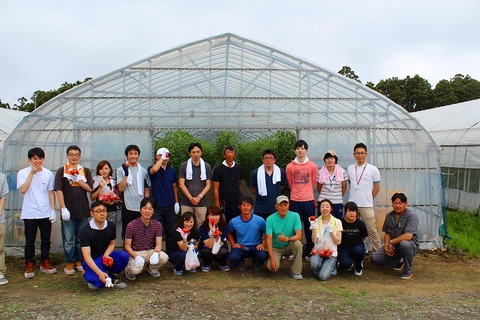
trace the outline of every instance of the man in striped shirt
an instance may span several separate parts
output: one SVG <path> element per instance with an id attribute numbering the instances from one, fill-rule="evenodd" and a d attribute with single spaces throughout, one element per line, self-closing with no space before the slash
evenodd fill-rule
<path id="1" fill-rule="evenodd" d="M 137 275 L 143 271 L 144 267 L 151 276 L 156 277 L 160 277 L 159 268 L 168 261 L 168 255 L 162 251 L 162 226 L 160 222 L 152 218 L 155 206 L 155 199 L 147 197 L 140 202 L 140 217 L 132 221 L 127 225 L 125 233 L 125 250 L 131 256 L 125 270 L 127 280 L 135 280 Z"/>

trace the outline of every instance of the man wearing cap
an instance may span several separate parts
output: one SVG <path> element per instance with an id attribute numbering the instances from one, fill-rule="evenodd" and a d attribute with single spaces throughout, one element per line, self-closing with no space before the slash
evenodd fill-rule
<path id="1" fill-rule="evenodd" d="M 303 251 L 302 236 L 302 226 L 299 214 L 295 212 L 289 211 L 289 198 L 283 195 L 276 197 L 276 206 L 277 212 L 269 216 L 266 221 L 266 237 L 267 249 L 269 258 L 266 263 L 267 268 L 271 271 L 278 271 L 280 268 L 280 263 L 282 256 L 293 254 L 293 262 L 290 274 L 293 279 L 298 280 L 303 279 L 302 274 L 302 255 Z"/>
<path id="2" fill-rule="evenodd" d="M 240 184 L 243 179 L 243 169 L 239 164 L 235 162 L 236 152 L 235 147 L 229 145 L 224 148 L 223 156 L 225 160 L 218 166 L 214 169 L 212 178 L 213 184 L 213 193 L 215 205 L 223 209 L 227 223 L 236 216 L 240 215 L 240 211 L 238 205 L 238 199 L 242 194 L 240 190 Z"/>
<path id="3" fill-rule="evenodd" d="M 161 223 L 164 229 L 164 233 L 166 240 L 166 252 L 169 253 L 175 251 L 177 247 L 174 239 L 176 226 L 176 215 L 180 213 L 180 207 L 178 199 L 177 178 L 177 172 L 170 166 L 169 161 L 171 154 L 167 148 L 161 147 L 156 154 L 156 161 L 154 165 L 149 167 L 148 171 L 151 183 L 152 196 L 156 201 L 155 212 L 153 218 Z"/>
<path id="4" fill-rule="evenodd" d="M 344 214 L 343 209 L 343 196 L 346 190 L 348 177 L 345 170 L 338 165 L 338 158 L 334 150 L 328 150 L 324 155 L 323 159 L 325 163 L 318 172 L 317 185 L 317 189 L 319 193 L 318 202 L 322 200 L 327 199 L 331 201 L 333 205 L 333 216 L 338 219 L 342 219 Z"/>

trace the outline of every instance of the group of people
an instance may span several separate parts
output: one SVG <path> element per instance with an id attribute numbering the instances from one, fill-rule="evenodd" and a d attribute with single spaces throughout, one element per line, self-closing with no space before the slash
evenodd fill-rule
<path id="1" fill-rule="evenodd" d="M 288 258 L 292 263 L 290 271 L 292 279 L 302 279 L 303 259 L 309 261 L 315 275 L 322 280 L 326 280 L 339 269 L 352 271 L 359 277 L 362 273 L 365 251 L 364 240 L 368 236 L 375 252 L 370 256 L 373 264 L 388 265 L 403 270 L 402 279 L 410 279 L 412 275 L 412 258 L 418 251 L 418 218 L 407 206 L 407 197 L 401 193 L 392 195 L 393 211 L 387 215 L 383 228 L 385 245 L 381 245 L 377 230 L 373 208 L 373 200 L 380 190 L 380 173 L 376 167 L 366 162 L 367 148 L 362 142 L 354 146 L 355 162 L 346 171 L 337 164 L 338 158 L 334 150 L 326 151 L 323 158 L 325 163 L 320 169 L 308 157 L 308 144 L 301 139 L 294 144 L 296 158 L 283 170 L 276 165 L 276 153 L 269 148 L 262 153 L 262 165 L 253 171 L 250 178 L 250 186 L 255 198 L 242 194 L 240 187 L 244 179 L 242 167 L 235 161 L 236 151 L 233 146 L 224 147 L 224 162 L 212 170 L 211 166 L 202 159 L 202 145 L 193 142 L 188 148 L 190 158 L 181 164 L 178 174 L 168 163 L 171 155 L 168 149 L 162 147 L 157 151 L 154 164 L 146 169 L 139 164 L 140 150 L 137 145 L 128 145 L 125 150 L 126 162 L 116 169 L 116 180 L 111 164 L 105 160 L 98 163 L 95 176 L 80 164 L 81 152 L 79 146 L 69 146 L 66 151 L 67 162 L 54 173 L 42 166 L 46 153 L 39 147 L 28 151 L 30 166 L 18 171 L 17 188 L 24 196 L 21 215 L 25 228 L 25 278 L 33 278 L 35 274 L 35 237 L 39 229 L 41 242 L 40 271 L 49 274 L 57 273 L 49 258 L 51 226 L 56 219 L 55 200 L 56 194 L 61 213 L 61 227 L 65 261 L 64 273 L 70 275 L 80 270 L 91 289 L 106 287 L 123 288 L 127 286 L 117 278 L 123 270 L 127 279 L 133 281 L 140 272 L 146 271 L 153 277 L 160 277 L 159 268 L 170 260 L 175 275 L 198 271 L 209 272 L 214 261 L 222 271 L 230 271 L 230 265 L 244 271 L 246 258 L 251 258 L 253 269 L 259 271 L 263 266 L 272 271 L 278 271 L 282 260 Z M 2 233 L 4 214 L 1 209 L 0 221 L 0 284 L 6 284 Z M 117 212 L 121 208 L 123 250 L 115 250 Z M 0 210 L 3 206 L 8 189 L 4 175 L 0 175 Z M 212 187 L 214 204 L 207 207 L 206 195 Z M 350 191 L 349 201 L 343 206 L 343 198 L 348 186 Z M 290 188 L 290 198 L 280 193 L 287 184 Z M 320 194 L 316 203 L 314 195 L 315 186 Z M 167 248 L 161 248 L 164 240 Z M 301 242 L 305 236 L 306 246 Z"/>

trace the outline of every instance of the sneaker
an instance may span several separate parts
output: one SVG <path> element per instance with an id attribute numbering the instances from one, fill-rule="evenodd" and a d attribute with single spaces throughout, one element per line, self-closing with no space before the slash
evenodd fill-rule
<path id="1" fill-rule="evenodd" d="M 127 287 L 127 284 L 118 280 L 119 279 L 116 279 L 113 284 L 113 288 L 118 289 L 123 289 Z"/>
<path id="2" fill-rule="evenodd" d="M 197 271 L 197 270 L 195 267 L 194 269 L 188 270 L 187 271 L 191 273 L 196 273 Z"/>
<path id="3" fill-rule="evenodd" d="M 300 274 L 298 274 L 290 273 L 290 275 L 293 279 L 298 280 L 302 280 L 303 278 L 304 277 Z"/>
<path id="4" fill-rule="evenodd" d="M 173 268 L 173 273 L 178 276 L 183 275 L 183 271 L 184 273 L 183 269 L 179 270 L 177 270 L 174 266 Z"/>
<path id="5" fill-rule="evenodd" d="M 404 280 L 411 280 L 409 279 L 413 278 L 413 273 L 409 273 L 411 274 L 402 274 L 401 279 Z"/>
<path id="6" fill-rule="evenodd" d="M 157 268 L 156 270 L 154 269 L 152 270 L 149 265 L 146 269 L 147 269 L 147 271 L 152 277 L 156 277 L 156 278 L 161 276 L 161 274 L 159 270 Z"/>
<path id="7" fill-rule="evenodd" d="M 220 266 L 220 270 L 225 272 L 230 271 L 230 267 L 227 265 L 223 265 L 225 266 Z"/>
<path id="8" fill-rule="evenodd" d="M 84 271 L 83 267 L 81 263 L 82 262 L 77 261 L 75 262 L 74 263 L 74 267 L 77 271 L 82 272 Z"/>
<path id="9" fill-rule="evenodd" d="M 51 264 L 51 263 L 49 259 L 46 259 L 40 266 L 40 271 L 43 272 L 47 274 L 53 274 L 57 272 L 56 268 L 54 268 Z"/>
<path id="10" fill-rule="evenodd" d="M 136 280 L 136 276 L 131 274 L 127 271 L 127 268 L 125 268 L 125 275 L 127 279 L 128 280 L 132 281 Z"/>
<path id="11" fill-rule="evenodd" d="M 99 288 L 90 283 L 87 283 L 88 288 L 92 290 L 96 290 L 99 289 Z"/>
<path id="12" fill-rule="evenodd" d="M 26 270 L 24 274 L 24 277 L 27 279 L 33 278 L 35 275 L 35 266 L 33 262 L 27 262 L 26 265 Z"/>
<path id="13" fill-rule="evenodd" d="M 288 257 L 288 261 L 292 262 L 294 259 L 293 255 L 289 255 Z"/>
<path id="14" fill-rule="evenodd" d="M 348 268 L 344 270 L 348 272 L 352 271 L 353 267 L 354 269 L 354 263 L 352 263 L 352 265 Z"/>
<path id="15" fill-rule="evenodd" d="M 5 275 L 0 275 L 0 285 L 3 285 L 8 284 L 8 280 L 3 276 Z"/>
<path id="16" fill-rule="evenodd" d="M 402 270 L 404 266 L 404 262 L 402 260 L 401 262 L 397 264 L 397 265 L 393 267 L 393 270 L 398 271 Z"/>
<path id="17" fill-rule="evenodd" d="M 211 268 L 209 265 L 203 265 L 201 269 L 203 273 L 204 272 L 209 272 Z"/>
<path id="18" fill-rule="evenodd" d="M 356 276 L 361 276 L 363 272 L 362 269 L 360 271 L 356 271 L 355 269 L 354 274 Z"/>
<path id="19" fill-rule="evenodd" d="M 305 261 L 308 262 L 310 261 L 310 256 L 305 256 Z"/>
<path id="20" fill-rule="evenodd" d="M 259 272 L 262 268 L 262 264 L 255 262 L 253 262 L 253 269 L 255 272 Z"/>
<path id="21" fill-rule="evenodd" d="M 75 273 L 74 264 L 73 262 L 66 262 L 64 270 L 64 273 L 67 275 L 73 275 Z"/>
<path id="22" fill-rule="evenodd" d="M 242 272 L 245 271 L 245 266 L 244 262 L 242 262 L 237 265 L 237 269 Z"/>

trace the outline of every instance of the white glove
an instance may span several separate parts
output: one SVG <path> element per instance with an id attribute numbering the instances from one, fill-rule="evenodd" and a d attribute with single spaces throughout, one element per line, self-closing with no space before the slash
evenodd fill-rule
<path id="1" fill-rule="evenodd" d="M 150 260 L 150 264 L 155 265 L 159 263 L 159 253 L 155 252 L 151 255 Z"/>
<path id="2" fill-rule="evenodd" d="M 179 214 L 180 210 L 180 206 L 178 202 L 176 204 L 175 202 L 174 208 L 175 214 Z"/>
<path id="3" fill-rule="evenodd" d="M 194 244 L 193 243 L 189 243 L 187 247 L 188 247 L 188 249 L 194 250 Z"/>
<path id="4" fill-rule="evenodd" d="M 74 182 L 78 182 L 80 178 L 80 177 L 77 173 L 76 175 L 70 174 L 70 180 L 72 180 Z"/>
<path id="5" fill-rule="evenodd" d="M 317 228 L 317 220 L 310 220 L 310 225 L 309 229 L 312 230 L 318 229 Z"/>
<path id="6" fill-rule="evenodd" d="M 113 287 L 112 279 L 109 277 L 106 278 L 105 287 Z"/>
<path id="7" fill-rule="evenodd" d="M 329 223 L 326 227 L 326 229 L 325 229 L 327 233 L 329 233 L 333 231 L 333 226 L 330 224 Z"/>
<path id="8" fill-rule="evenodd" d="M 51 210 L 49 219 L 52 224 L 56 221 L 57 217 L 56 215 L 56 211 L 55 210 Z"/>
<path id="9" fill-rule="evenodd" d="M 68 209 L 66 208 L 61 208 L 61 212 L 62 220 L 65 221 L 69 221 L 70 219 L 70 213 Z"/>
<path id="10" fill-rule="evenodd" d="M 135 266 L 138 268 L 143 268 L 145 262 L 144 258 L 140 256 L 136 256 L 135 259 Z"/>

